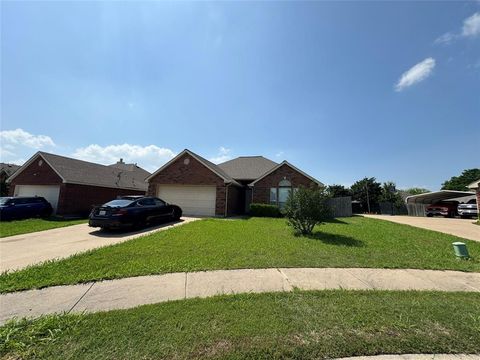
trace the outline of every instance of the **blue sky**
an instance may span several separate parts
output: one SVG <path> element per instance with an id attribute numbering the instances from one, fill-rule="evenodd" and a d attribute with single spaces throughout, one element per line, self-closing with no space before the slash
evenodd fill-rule
<path id="1" fill-rule="evenodd" d="M 87 2 L 1 2 L 1 161 L 23 162 L 39 149 L 108 164 L 120 157 L 154 170 L 186 147 L 216 162 L 241 155 L 263 155 L 277 161 L 287 160 L 327 184 L 338 183 L 348 185 L 365 176 L 395 181 L 399 187 L 421 186 L 437 190 L 443 181 L 467 168 L 479 167 L 480 121 L 480 2 Z"/>

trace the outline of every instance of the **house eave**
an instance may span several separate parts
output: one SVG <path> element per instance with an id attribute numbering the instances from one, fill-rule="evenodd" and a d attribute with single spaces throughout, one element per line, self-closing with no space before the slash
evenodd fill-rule
<path id="1" fill-rule="evenodd" d="M 254 187 L 255 183 L 266 177 L 284 165 L 288 166 L 292 169 L 296 171 L 306 177 L 320 186 L 324 186 L 324 184 L 319 181 L 301 170 L 297 168 L 285 160 L 284 160 L 276 166 L 249 184 L 247 185 L 250 187 Z"/>
<path id="2" fill-rule="evenodd" d="M 24 164 L 8 178 L 6 180 L 7 183 L 11 183 L 12 180 L 25 170 L 28 166 L 32 164 L 35 159 L 39 156 L 40 156 L 45 163 L 59 176 L 63 183 L 64 182 L 66 181 L 64 177 L 58 172 L 42 154 L 39 150 L 37 153 L 36 153 Z"/>

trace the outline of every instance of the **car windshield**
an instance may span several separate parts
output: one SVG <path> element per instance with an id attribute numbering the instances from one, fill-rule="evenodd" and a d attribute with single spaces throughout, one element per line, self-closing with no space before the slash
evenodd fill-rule
<path id="1" fill-rule="evenodd" d="M 0 200 L 0 205 L 6 205 L 7 203 L 10 199 L 11 198 L 1 197 Z"/>
<path id="2" fill-rule="evenodd" d="M 132 200 L 122 199 L 116 199 L 118 200 L 113 200 L 103 205 L 103 206 L 114 207 L 125 207 L 131 204 L 132 202 Z"/>

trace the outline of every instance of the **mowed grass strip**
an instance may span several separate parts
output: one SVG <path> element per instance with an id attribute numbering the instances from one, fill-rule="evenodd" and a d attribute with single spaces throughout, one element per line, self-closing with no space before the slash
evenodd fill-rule
<path id="1" fill-rule="evenodd" d="M 6 358 L 65 359 L 206 359 L 317 359 L 361 355 L 414 353 L 480 353 L 480 294 L 420 292 L 337 291 L 303 292 L 225 296 L 206 299 L 195 299 L 143 306 L 138 308 L 85 315 L 72 315 L 47 317 L 32 321 L 13 322 L 0 329 L 0 354 Z"/>
<path id="2" fill-rule="evenodd" d="M 31 219 L 8 221 L 0 221 L 0 238 L 29 233 L 63 227 L 84 223 L 88 220 L 69 220 L 57 219 L 54 218 L 50 219 Z"/>
<path id="3" fill-rule="evenodd" d="M 221 269 L 291 267 L 357 267 L 382 268 L 447 269 L 469 271 L 480 271 L 480 244 L 444 234 L 380 220 L 354 217 L 333 221 L 317 227 L 313 237 L 296 237 L 284 219 L 256 218 L 245 220 L 230 220 L 210 219 L 198 221 L 119 244 L 79 254 L 63 260 L 49 262 L 0 276 L 0 291 L 4 292 L 49 286 L 153 274 Z M 451 243 L 460 240 L 467 242 L 473 259 L 468 262 L 455 259 Z"/>

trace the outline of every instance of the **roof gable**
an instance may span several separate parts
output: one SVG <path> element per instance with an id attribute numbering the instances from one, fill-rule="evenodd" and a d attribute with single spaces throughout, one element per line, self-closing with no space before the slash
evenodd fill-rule
<path id="1" fill-rule="evenodd" d="M 237 180 L 254 180 L 258 178 L 279 164 L 275 162 L 262 156 L 242 156 L 225 162 L 218 165 L 221 169 L 227 173 L 228 175 Z"/>
<path id="2" fill-rule="evenodd" d="M 467 186 L 470 189 L 479 189 L 480 185 L 480 179 L 478 180 L 477 180 L 471 183 Z"/>
<path id="3" fill-rule="evenodd" d="M 222 179 L 223 179 L 225 183 L 232 183 L 236 185 L 240 185 L 232 178 L 226 172 L 216 165 L 200 156 L 187 149 L 185 149 L 180 153 L 161 167 L 156 171 L 145 179 L 147 182 L 154 177 L 167 168 L 172 164 L 179 159 L 184 155 L 187 154 L 191 156 L 196 160 L 206 167 Z"/>
<path id="4" fill-rule="evenodd" d="M 272 173 L 284 165 L 289 167 L 299 173 L 308 178 L 320 186 L 324 186 L 324 184 L 319 181 L 301 170 L 297 168 L 285 160 L 261 176 L 251 183 L 250 182 L 249 186 L 252 186 L 259 181 Z"/>
<path id="5" fill-rule="evenodd" d="M 6 176 L 10 176 L 17 171 L 20 167 L 19 165 L 4 163 L 0 163 L 0 172 L 5 172 Z"/>

